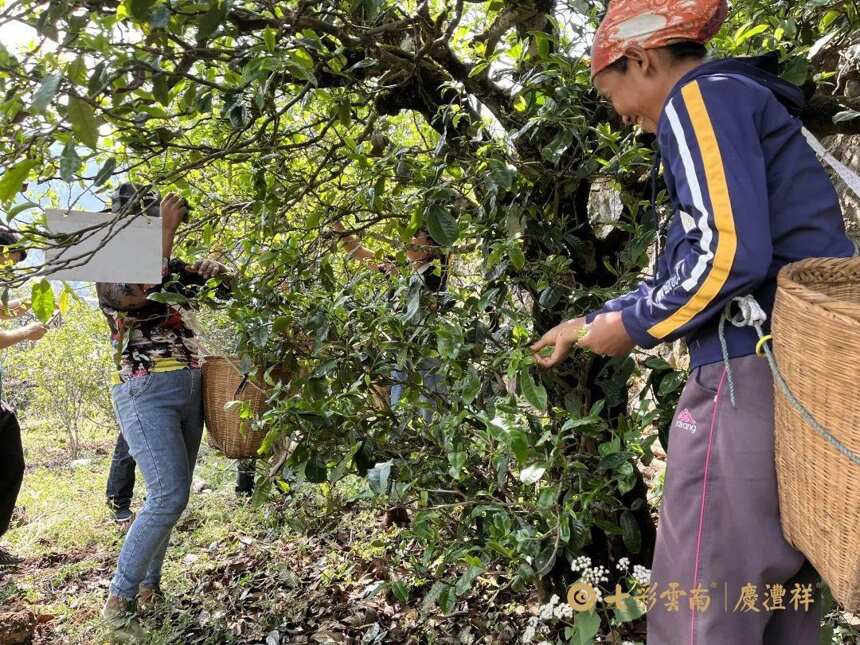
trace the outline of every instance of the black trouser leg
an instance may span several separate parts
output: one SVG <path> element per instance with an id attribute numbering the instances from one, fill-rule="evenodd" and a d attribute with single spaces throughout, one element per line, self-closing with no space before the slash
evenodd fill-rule
<path id="1" fill-rule="evenodd" d="M 249 459 L 247 460 L 240 460 L 237 464 L 237 481 L 235 489 L 235 493 L 248 495 L 253 492 L 254 486 L 255 465 L 256 459 Z"/>
<path id="2" fill-rule="evenodd" d="M 114 510 L 129 510 L 131 503 L 135 482 L 135 461 L 130 455 L 128 446 L 122 434 L 119 433 L 115 446 L 108 478 L 106 494 L 109 506 Z"/>
<path id="3" fill-rule="evenodd" d="M 0 537 L 8 530 L 12 515 L 23 478 L 25 464 L 19 424 L 15 415 L 7 412 L 0 412 L 0 467 Z"/>

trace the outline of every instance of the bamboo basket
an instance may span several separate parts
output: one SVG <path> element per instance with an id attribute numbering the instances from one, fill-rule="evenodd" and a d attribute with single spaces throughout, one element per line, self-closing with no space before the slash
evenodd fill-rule
<path id="1" fill-rule="evenodd" d="M 815 420 L 851 451 L 860 454 L 860 258 L 845 259 L 809 259 L 788 266 L 780 273 L 773 319 L 774 349 L 777 363 L 789 388 Z M 782 526 L 786 539 L 807 556 L 829 586 L 835 599 L 850 611 L 860 611 L 860 468 L 809 425 L 794 408 L 777 383 L 775 393 L 775 452 Z"/>
<path id="2" fill-rule="evenodd" d="M 249 422 L 240 418 L 240 406 L 233 406 L 229 409 L 225 409 L 226 404 L 232 401 L 248 402 L 254 417 L 258 417 L 265 411 L 269 395 L 269 389 L 258 376 L 253 377 L 243 374 L 237 366 L 240 361 L 236 358 L 217 356 L 210 356 L 205 358 L 202 369 L 203 377 L 203 403 L 205 423 L 208 431 L 209 444 L 222 452 L 229 458 L 244 459 L 256 456 L 266 433 L 251 429 Z"/>

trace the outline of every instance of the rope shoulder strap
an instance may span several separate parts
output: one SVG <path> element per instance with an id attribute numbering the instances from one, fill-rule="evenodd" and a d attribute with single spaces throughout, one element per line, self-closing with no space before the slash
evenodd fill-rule
<path id="1" fill-rule="evenodd" d="M 852 450 L 838 439 L 827 428 L 817 421 L 813 415 L 793 393 L 780 370 L 770 345 L 766 342 L 770 338 L 764 334 L 763 326 L 767 319 L 765 312 L 753 296 L 748 295 L 732 299 L 724 309 L 719 325 L 719 334 L 732 406 L 736 405 L 734 381 L 725 338 L 725 322 L 730 321 L 735 327 L 752 327 L 756 330 L 776 383 L 788 401 L 806 423 L 818 434 L 854 464 L 860 466 L 860 454 Z M 739 312 L 732 317 L 731 311 L 732 305 L 736 305 Z"/>
<path id="2" fill-rule="evenodd" d="M 858 199 L 860 199 L 860 176 L 846 165 L 837 159 L 824 146 L 809 130 L 803 127 L 802 132 L 810 146 L 823 161 L 831 167 Z"/>
<path id="3" fill-rule="evenodd" d="M 855 196 L 860 200 L 860 176 L 855 171 L 839 160 L 829 151 L 824 146 L 808 129 L 802 127 L 802 133 L 810 146 L 825 163 L 830 166 Z M 855 251 L 855 255 L 860 256 L 860 241 L 854 239 Z"/>

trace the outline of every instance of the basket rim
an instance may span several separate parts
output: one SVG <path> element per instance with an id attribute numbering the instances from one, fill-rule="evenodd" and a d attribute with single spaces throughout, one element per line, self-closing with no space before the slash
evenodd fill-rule
<path id="1" fill-rule="evenodd" d="M 822 295 L 820 291 L 798 280 L 796 274 L 814 267 L 824 269 L 842 267 L 847 264 L 852 270 L 856 269 L 858 280 L 860 280 L 860 257 L 850 257 L 848 258 L 809 258 L 786 265 L 779 272 L 777 282 L 779 289 L 788 294 L 802 299 L 807 306 L 817 308 L 846 323 L 854 325 L 860 325 L 860 318 L 856 318 L 834 310 L 816 300 Z M 834 284 L 849 282 L 848 278 L 837 281 L 833 280 Z"/>
<path id="2" fill-rule="evenodd" d="M 241 359 L 234 355 L 222 355 L 213 354 L 201 356 L 202 362 L 201 367 L 205 370 L 207 362 L 217 369 L 216 365 L 222 366 L 226 364 L 230 367 L 234 374 L 243 378 L 247 379 L 247 383 L 264 395 L 269 396 L 273 386 L 265 381 L 264 376 L 268 370 L 272 367 L 276 367 L 276 372 L 281 369 L 280 374 L 290 374 L 282 367 L 276 365 L 269 368 L 255 367 L 253 372 L 247 373 L 243 372 L 238 365 Z M 282 378 L 281 383 L 285 382 Z"/>

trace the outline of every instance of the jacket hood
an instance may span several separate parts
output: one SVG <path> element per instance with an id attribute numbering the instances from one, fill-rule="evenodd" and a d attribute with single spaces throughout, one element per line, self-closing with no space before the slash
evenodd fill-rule
<path id="1" fill-rule="evenodd" d="M 802 88 L 782 79 L 777 75 L 779 61 L 777 53 L 773 52 L 762 56 L 743 58 L 731 58 L 712 61 L 705 63 L 688 73 L 679 83 L 679 87 L 696 78 L 717 74 L 729 74 L 745 76 L 769 89 L 793 116 L 798 116 L 806 104 L 806 97 Z"/>

